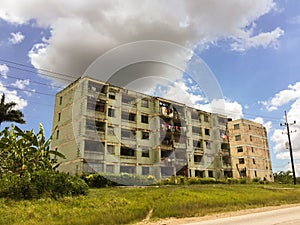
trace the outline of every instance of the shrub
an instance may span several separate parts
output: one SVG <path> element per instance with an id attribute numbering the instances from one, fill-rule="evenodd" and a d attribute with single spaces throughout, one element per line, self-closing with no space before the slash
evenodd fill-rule
<path id="1" fill-rule="evenodd" d="M 148 175 L 150 176 L 141 176 L 133 174 L 124 173 L 118 174 L 117 174 L 116 174 L 94 173 L 96 174 L 82 174 L 81 177 L 88 185 L 89 187 L 96 188 L 108 187 L 119 186 L 145 186 L 152 185 L 157 183 L 157 181 L 154 176 Z"/>
<path id="2" fill-rule="evenodd" d="M 48 197 L 56 199 L 65 196 L 69 196 L 86 195 L 88 191 L 88 186 L 83 180 L 78 177 L 72 177 L 65 173 L 59 173 L 52 170 L 42 170 L 31 173 L 25 173 L 20 176 L 20 175 L 9 173 L 2 174 L 0 178 L 0 197 L 7 197 L 15 199 L 28 199 Z"/>

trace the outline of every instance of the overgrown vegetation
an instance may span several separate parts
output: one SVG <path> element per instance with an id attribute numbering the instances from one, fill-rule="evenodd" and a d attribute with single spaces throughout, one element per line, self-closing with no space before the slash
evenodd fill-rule
<path id="1" fill-rule="evenodd" d="M 0 224 L 10 225 L 15 224 L 32 225 L 36 224 L 43 225 L 56 225 L 60 224 L 73 225 L 126 224 L 137 222 L 145 219 L 148 213 L 152 210 L 151 220 L 156 220 L 160 218 L 173 217 L 202 216 L 214 213 L 232 211 L 251 208 L 300 202 L 300 188 L 293 186 L 273 184 L 271 185 L 249 184 L 245 185 L 237 184 L 215 184 L 199 185 L 172 185 L 156 187 L 117 187 L 111 188 L 91 189 L 87 196 L 71 197 L 64 197 L 57 200 L 53 200 L 46 198 L 40 199 L 16 201 L 4 198 L 0 199 Z"/>
<path id="2" fill-rule="evenodd" d="M 78 177 L 72 177 L 66 174 L 56 172 L 55 169 L 58 166 L 57 161 L 57 157 L 64 157 L 60 152 L 50 150 L 50 146 L 51 138 L 47 140 L 44 134 L 44 130 L 41 124 L 39 132 L 35 134 L 33 130 L 27 131 L 23 131 L 16 126 L 12 125 L 10 129 L 7 127 L 2 131 L 0 133 L 0 197 L 8 197 L 16 199 L 28 199 L 46 197 L 56 198 L 68 195 L 72 195 L 87 194 L 88 187 L 83 180 Z"/>

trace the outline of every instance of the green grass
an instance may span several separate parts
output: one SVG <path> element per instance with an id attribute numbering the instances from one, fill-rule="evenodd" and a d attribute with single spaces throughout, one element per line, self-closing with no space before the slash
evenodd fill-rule
<path id="1" fill-rule="evenodd" d="M 137 222 L 145 219 L 149 211 L 153 209 L 152 219 L 172 217 L 202 216 L 218 212 L 223 212 L 274 205 L 294 203 L 300 202 L 300 188 L 286 189 L 281 189 L 289 186 L 277 185 L 256 185 L 252 184 L 244 185 L 231 185 L 218 184 L 214 185 L 167 186 L 158 187 L 138 188 L 123 188 L 119 187 L 115 188 L 91 189 L 88 196 L 74 197 L 68 197 L 57 200 L 45 199 L 26 201 L 16 201 L 4 198 L 0 199 L 0 224 L 44 225 L 65 224 L 85 225 L 112 224 L 125 224 Z"/>

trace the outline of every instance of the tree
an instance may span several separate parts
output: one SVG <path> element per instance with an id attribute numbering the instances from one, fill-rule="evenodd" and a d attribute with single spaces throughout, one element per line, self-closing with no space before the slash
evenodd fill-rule
<path id="1" fill-rule="evenodd" d="M 8 172 L 21 175 L 25 172 L 31 173 L 35 171 L 42 170 L 53 170 L 57 165 L 57 161 L 56 157 L 60 157 L 64 158 L 64 155 L 56 151 L 50 150 L 51 136 L 48 140 L 45 138 L 43 126 L 40 123 L 40 130 L 36 135 L 33 130 L 28 131 L 23 131 L 16 126 L 12 125 L 10 130 L 7 126 L 3 131 L 0 132 L 0 174 Z"/>
<path id="2" fill-rule="evenodd" d="M 14 102 L 11 102 L 5 103 L 5 94 L 3 93 L 1 98 L 0 105 L 0 126 L 1 124 L 1 123 L 6 121 L 9 122 L 16 122 L 24 125 L 25 121 L 23 118 L 24 117 L 23 113 L 19 110 L 14 109 L 14 107 L 18 104 Z"/>
<path id="3" fill-rule="evenodd" d="M 292 172 L 288 170 L 289 171 L 283 172 L 285 171 L 279 171 L 281 172 L 274 173 L 274 181 L 278 183 L 288 184 L 292 184 L 293 183 L 293 179 Z"/>

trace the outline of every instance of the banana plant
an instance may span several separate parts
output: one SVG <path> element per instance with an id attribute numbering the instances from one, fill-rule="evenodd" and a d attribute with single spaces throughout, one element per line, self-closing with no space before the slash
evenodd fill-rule
<path id="1" fill-rule="evenodd" d="M 7 126 L 3 131 L 0 132 L 0 173 L 6 172 L 10 172 L 20 174 L 20 175 L 25 171 L 30 173 L 39 170 L 54 170 L 55 167 L 57 167 L 57 157 L 66 158 L 60 152 L 51 150 L 50 146 L 52 138 L 52 136 L 48 139 L 46 139 L 43 126 L 40 123 L 40 129 L 38 133 L 36 133 L 32 130 L 23 131 L 18 126 L 12 125 L 10 130 Z"/>

